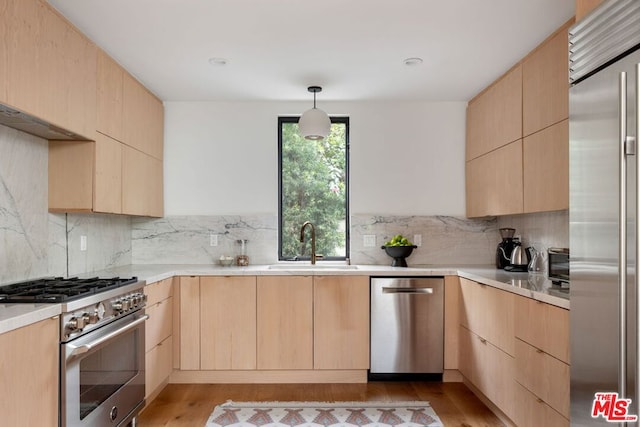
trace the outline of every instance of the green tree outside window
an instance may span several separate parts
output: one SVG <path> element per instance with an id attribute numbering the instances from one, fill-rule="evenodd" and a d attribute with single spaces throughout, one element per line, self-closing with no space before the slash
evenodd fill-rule
<path id="1" fill-rule="evenodd" d="M 347 170 L 348 148 L 348 118 L 333 118 L 330 134 L 327 138 L 317 141 L 305 140 L 298 132 L 297 117 L 281 117 L 279 121 L 280 187 L 280 216 L 279 220 L 280 244 L 280 259 L 305 258 L 310 257 L 310 239 L 307 233 L 304 245 L 299 242 L 301 225 L 306 221 L 312 221 L 316 230 L 316 253 L 321 254 L 327 259 L 345 259 L 348 255 L 348 175 Z"/>

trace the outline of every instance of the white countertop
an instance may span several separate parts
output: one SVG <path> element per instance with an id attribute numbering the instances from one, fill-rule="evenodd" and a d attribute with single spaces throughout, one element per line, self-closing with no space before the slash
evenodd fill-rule
<path id="1" fill-rule="evenodd" d="M 290 264 L 282 263 L 275 268 L 264 265 L 241 267 L 232 266 L 228 267 L 213 265 L 129 265 L 83 274 L 82 277 L 98 276 L 103 277 L 115 276 L 126 277 L 136 276 L 141 280 L 151 283 L 175 276 L 199 276 L 214 275 L 218 276 L 247 275 L 356 275 L 379 276 L 437 276 L 455 275 L 557 306 L 566 309 L 570 308 L 568 292 L 561 291 L 541 274 L 511 273 L 499 270 L 492 266 L 432 266 L 396 267 L 373 265 L 343 266 L 345 265 L 323 263 L 315 267 L 308 265 L 301 267 L 301 263 Z M 0 304 L 0 334 L 61 314 L 61 304 Z"/>

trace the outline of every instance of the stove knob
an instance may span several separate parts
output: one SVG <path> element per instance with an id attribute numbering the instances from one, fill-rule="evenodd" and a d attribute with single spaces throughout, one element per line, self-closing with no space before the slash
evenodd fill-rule
<path id="1" fill-rule="evenodd" d="M 131 299 L 129 298 L 127 298 L 122 300 L 122 307 L 123 311 L 128 311 L 131 307 Z"/>
<path id="2" fill-rule="evenodd" d="M 79 329 L 78 326 L 78 322 L 76 317 L 72 317 L 67 323 L 66 325 L 66 329 L 70 331 L 75 331 Z"/>
<path id="3" fill-rule="evenodd" d="M 99 315 L 97 311 L 94 312 L 88 315 L 88 322 L 89 324 L 93 324 L 97 323 L 99 319 Z"/>
<path id="4" fill-rule="evenodd" d="M 114 312 L 117 314 L 123 311 L 123 305 L 122 300 L 116 300 L 111 303 L 111 306 Z"/>
<path id="5" fill-rule="evenodd" d="M 84 328 L 86 326 L 91 323 L 91 318 L 89 314 L 87 313 L 83 313 L 81 317 L 83 325 L 82 327 Z"/>

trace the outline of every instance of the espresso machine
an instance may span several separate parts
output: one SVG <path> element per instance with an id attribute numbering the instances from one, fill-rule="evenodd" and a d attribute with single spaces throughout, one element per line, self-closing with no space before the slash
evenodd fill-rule
<path id="1" fill-rule="evenodd" d="M 520 245 L 520 242 L 514 238 L 515 232 L 516 230 L 513 228 L 501 228 L 499 229 L 502 240 L 498 245 L 496 251 L 496 268 L 503 269 L 511 264 L 511 256 L 513 251 L 515 247 Z"/>

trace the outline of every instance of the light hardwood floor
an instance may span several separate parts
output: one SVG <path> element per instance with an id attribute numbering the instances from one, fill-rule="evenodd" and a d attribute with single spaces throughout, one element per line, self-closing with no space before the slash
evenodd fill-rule
<path id="1" fill-rule="evenodd" d="M 371 382 L 366 384 L 296 384 L 234 385 L 222 384 L 209 385 L 195 384 L 169 384 L 159 395 L 142 413 L 138 420 L 138 427 L 156 427 L 160 426 L 183 427 L 204 427 L 208 417 L 213 410 L 214 406 L 227 400 L 242 401 L 365 401 L 428 400 L 446 427 L 490 427 L 505 426 L 463 383 L 415 382 Z"/>

